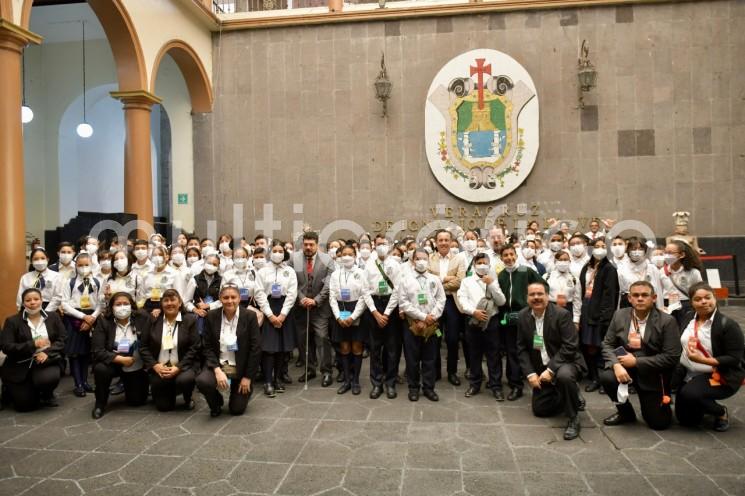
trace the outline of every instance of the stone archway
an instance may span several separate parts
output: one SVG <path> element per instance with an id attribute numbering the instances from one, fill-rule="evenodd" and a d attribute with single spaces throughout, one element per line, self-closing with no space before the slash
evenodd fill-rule
<path id="1" fill-rule="evenodd" d="M 182 40 L 170 40 L 160 49 L 155 59 L 151 76 L 150 92 L 154 94 L 159 66 L 163 57 L 167 54 L 171 56 L 181 71 L 188 89 L 193 112 L 211 112 L 213 97 L 212 88 L 207 74 L 199 57 L 193 48 Z"/>

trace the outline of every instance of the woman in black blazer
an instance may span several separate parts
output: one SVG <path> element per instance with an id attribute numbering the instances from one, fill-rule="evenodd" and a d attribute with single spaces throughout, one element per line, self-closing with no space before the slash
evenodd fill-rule
<path id="1" fill-rule="evenodd" d="M 109 301 L 105 317 L 97 320 L 92 337 L 92 350 L 94 361 L 95 394 L 96 400 L 92 415 L 95 420 L 102 417 L 109 398 L 109 390 L 113 377 L 120 377 L 123 383 L 126 403 L 131 406 L 140 406 L 146 404 L 148 393 L 148 378 L 144 368 L 140 352 L 141 335 L 150 324 L 150 315 L 144 311 L 135 313 L 136 305 L 132 296 L 125 292 L 118 292 L 113 295 Z"/>
<path id="2" fill-rule="evenodd" d="M 142 332 L 140 352 L 145 368 L 148 372 L 152 397 L 158 411 L 169 411 L 175 408 L 177 394 L 182 394 L 186 410 L 194 410 L 194 402 L 192 398 L 196 377 L 199 371 L 201 342 L 197 331 L 195 315 L 184 312 L 182 299 L 176 289 L 168 289 L 163 293 L 160 303 L 161 313 L 152 325 L 147 326 Z"/>
<path id="3" fill-rule="evenodd" d="M 252 391 L 252 383 L 256 376 L 261 357 L 261 334 L 255 312 L 239 307 L 240 295 L 237 285 L 227 284 L 220 291 L 220 300 L 222 308 L 209 311 L 205 320 L 205 327 L 203 337 L 203 352 L 205 360 L 205 367 L 196 379 L 197 387 L 204 396 L 210 408 L 211 416 L 216 417 L 220 415 L 223 402 L 221 391 L 229 390 L 229 410 L 232 415 L 240 415 L 244 413 Z"/>
<path id="4" fill-rule="evenodd" d="M 2 350 L 8 357 L 0 370 L 3 384 L 8 386 L 8 391 L 16 410 L 22 412 L 34 410 L 39 406 L 59 406 L 53 394 L 60 380 L 61 370 L 59 364 L 63 359 L 63 352 L 65 344 L 66 330 L 59 316 L 54 312 L 46 313 L 42 308 L 43 303 L 41 290 L 34 288 L 24 290 L 21 297 L 22 307 L 20 312 L 6 319 L 3 330 L 0 334 L 0 343 Z"/>
<path id="5" fill-rule="evenodd" d="M 705 414 L 714 415 L 714 429 L 721 432 L 729 429 L 729 420 L 727 408 L 716 402 L 734 395 L 738 391 L 745 377 L 742 361 L 745 344 L 740 326 L 733 320 L 722 314 L 717 307 L 716 299 L 711 287 L 705 283 L 701 282 L 690 287 L 689 296 L 694 312 L 685 326 L 681 339 L 683 351 L 676 376 L 680 385 L 677 392 L 675 413 L 681 425 L 694 426 L 699 425 Z"/>
<path id="6" fill-rule="evenodd" d="M 618 305 L 619 291 L 618 275 L 616 269 L 607 257 L 606 245 L 604 238 L 598 238 L 592 244 L 593 249 L 591 258 L 581 270 L 579 280 L 582 300 L 579 326 L 581 349 L 587 365 L 590 384 L 585 387 L 585 391 L 590 392 L 600 389 L 598 369 L 602 367 L 602 359 L 600 351 L 609 324 Z"/>

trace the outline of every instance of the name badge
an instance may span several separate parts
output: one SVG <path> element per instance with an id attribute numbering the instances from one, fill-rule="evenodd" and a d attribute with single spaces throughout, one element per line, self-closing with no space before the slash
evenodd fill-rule
<path id="1" fill-rule="evenodd" d="M 388 285 L 385 280 L 380 280 L 378 286 L 378 293 L 382 295 L 387 294 L 388 290 Z"/>
<path id="2" fill-rule="evenodd" d="M 351 317 L 351 311 L 343 310 L 341 311 L 340 312 L 340 318 L 341 320 L 345 320 Z"/>
<path id="3" fill-rule="evenodd" d="M 544 341 L 543 337 L 537 334 L 534 335 L 533 344 L 533 348 L 541 350 L 544 346 Z"/>
<path id="4" fill-rule="evenodd" d="M 278 283 L 273 283 L 271 287 L 271 297 L 277 299 L 282 297 L 282 289 L 280 284 Z"/>
<path id="5" fill-rule="evenodd" d="M 227 350 L 228 351 L 234 352 L 238 351 L 237 338 L 237 336 L 224 336 L 223 338 L 223 342 L 225 343 Z"/>
<path id="6" fill-rule="evenodd" d="M 350 301 L 351 299 L 351 293 L 350 289 L 346 288 L 341 288 L 340 292 L 341 294 L 341 300 L 344 301 Z"/>
<path id="7" fill-rule="evenodd" d="M 227 346 L 227 351 L 233 352 L 237 352 L 238 350 L 238 348 L 237 341 Z"/>
<path id="8" fill-rule="evenodd" d="M 83 309 L 87 309 L 91 308 L 90 298 L 88 294 L 82 294 L 80 298 L 80 308 Z"/>
<path id="9" fill-rule="evenodd" d="M 174 347 L 174 342 L 173 337 L 170 333 L 166 333 L 166 334 L 163 338 L 162 349 L 168 351 L 168 350 L 172 350 Z"/>
<path id="10" fill-rule="evenodd" d="M 150 297 L 151 301 L 160 301 L 162 293 L 161 288 L 157 287 L 155 287 L 151 289 Z"/>
<path id="11" fill-rule="evenodd" d="M 249 292 L 248 288 L 240 288 L 239 290 L 240 296 L 240 300 L 243 301 L 248 301 L 250 294 L 249 296 Z"/>
<path id="12" fill-rule="evenodd" d="M 425 293 L 421 292 L 419 294 L 418 292 L 417 298 L 418 304 L 422 305 L 426 305 L 428 302 L 427 296 Z"/>
<path id="13" fill-rule="evenodd" d="M 126 337 L 119 342 L 117 344 L 117 353 L 128 354 L 130 351 L 131 346 L 130 342 Z"/>
<path id="14" fill-rule="evenodd" d="M 629 348 L 636 349 L 640 349 L 641 347 L 641 337 L 640 333 L 637 332 L 633 330 L 629 332 L 628 340 L 628 344 Z"/>
<path id="15" fill-rule="evenodd" d="M 209 295 L 205 297 L 203 301 L 207 304 L 210 304 L 214 302 L 214 298 L 213 298 Z"/>

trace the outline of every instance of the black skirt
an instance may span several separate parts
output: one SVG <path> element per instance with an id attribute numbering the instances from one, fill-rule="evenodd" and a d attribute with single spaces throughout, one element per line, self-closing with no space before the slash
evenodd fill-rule
<path id="1" fill-rule="evenodd" d="M 67 331 L 67 335 L 65 345 L 65 354 L 72 357 L 90 354 L 91 348 L 91 335 L 92 329 L 88 331 L 81 331 L 80 328 L 83 321 L 67 315 L 64 318 L 64 323 Z M 87 315 L 91 315 L 95 311 L 91 310 L 79 310 Z"/>
<path id="2" fill-rule="evenodd" d="M 275 328 L 265 316 L 264 322 L 262 328 L 262 351 L 271 353 L 292 351 L 296 346 L 295 340 L 294 319 L 291 311 L 287 316 L 281 328 Z M 282 309 L 286 296 L 281 298 L 267 298 L 273 314 L 279 315 Z"/>
<path id="3" fill-rule="evenodd" d="M 332 321 L 331 334 L 331 341 L 338 343 L 348 341 L 369 342 L 369 329 L 370 321 L 362 315 L 357 321 L 357 325 L 353 325 L 349 327 L 345 328 L 340 325 L 337 320 Z M 346 310 L 350 312 L 354 311 L 357 301 L 338 301 L 340 311 Z"/>
<path id="4" fill-rule="evenodd" d="M 588 311 L 590 300 L 589 298 L 584 298 L 581 311 L 580 324 L 580 338 L 581 344 L 598 347 L 602 346 L 602 343 L 604 336 L 601 335 L 602 331 L 601 327 L 599 326 L 589 324 L 589 320 Z"/>

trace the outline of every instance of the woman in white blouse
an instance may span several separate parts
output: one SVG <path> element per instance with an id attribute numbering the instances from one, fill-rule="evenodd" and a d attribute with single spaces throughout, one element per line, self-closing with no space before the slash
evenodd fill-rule
<path id="1" fill-rule="evenodd" d="M 618 275 L 620 295 L 620 307 L 623 308 L 631 306 L 628 300 L 627 294 L 632 283 L 639 281 L 646 281 L 653 285 L 656 295 L 664 295 L 660 272 L 657 268 L 647 257 L 647 253 L 648 247 L 645 240 L 637 237 L 632 237 L 627 240 L 627 247 L 628 261 L 623 264 L 619 264 L 617 269 Z M 663 298 L 657 298 L 656 303 L 658 310 L 664 310 L 664 303 Z"/>
<path id="2" fill-rule="evenodd" d="M 671 240 L 664 249 L 665 264 L 662 270 L 663 285 L 667 291 L 665 295 L 667 299 L 666 306 L 670 314 L 675 317 L 681 329 L 685 318 L 691 310 L 691 306 L 688 293 L 692 286 L 702 281 L 703 266 L 698 255 L 691 246 L 681 240 Z"/>
<path id="3" fill-rule="evenodd" d="M 570 267 L 570 256 L 568 252 L 562 250 L 555 253 L 552 265 L 554 270 L 542 276 L 547 282 L 549 286 L 549 300 L 573 314 L 573 307 L 582 303 L 579 295 L 580 291 L 576 279 L 571 272 Z M 574 323 L 579 325 L 579 319 Z"/>
<path id="4" fill-rule="evenodd" d="M 184 283 L 180 273 L 168 264 L 168 256 L 166 248 L 160 245 L 153 248 L 150 260 L 153 265 L 153 270 L 144 275 L 138 289 L 137 300 L 138 306 L 143 308 L 150 313 L 153 318 L 157 318 L 161 311 L 160 301 L 164 292 L 168 289 L 174 289 L 178 291 L 180 295 L 184 293 Z"/>
<path id="5" fill-rule="evenodd" d="M 48 267 L 49 258 L 44 248 L 38 247 L 33 250 L 30 255 L 30 259 L 34 270 L 23 275 L 20 279 L 16 302 L 18 310 L 22 309 L 22 295 L 25 290 L 31 288 L 35 288 L 39 289 L 42 295 L 42 307 L 45 311 L 55 298 L 55 293 L 58 281 L 61 277 L 60 273 L 50 270 Z M 50 312 L 56 310 L 56 305 L 49 309 Z"/>

